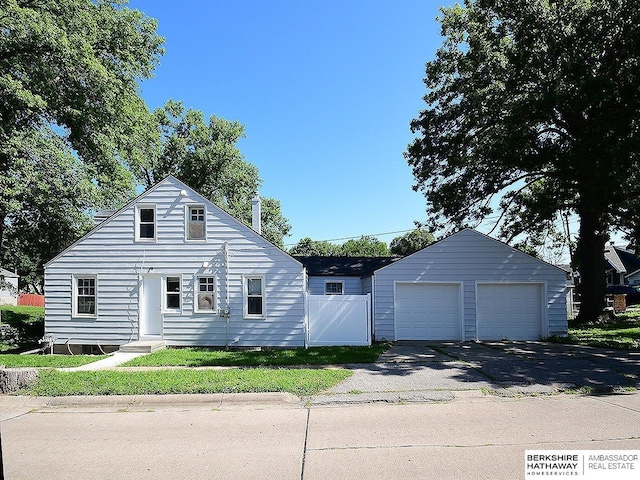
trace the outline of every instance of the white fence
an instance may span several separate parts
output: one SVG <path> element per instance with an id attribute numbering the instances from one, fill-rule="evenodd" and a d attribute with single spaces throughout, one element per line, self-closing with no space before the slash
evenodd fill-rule
<path id="1" fill-rule="evenodd" d="M 367 295 L 308 295 L 308 313 L 307 346 L 346 345 L 371 345 L 370 301 L 371 297 L 368 293 Z"/>

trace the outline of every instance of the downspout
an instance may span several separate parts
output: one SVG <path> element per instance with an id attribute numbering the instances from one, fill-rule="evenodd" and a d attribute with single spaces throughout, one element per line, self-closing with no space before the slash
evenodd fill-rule
<path id="1" fill-rule="evenodd" d="M 307 271 L 306 267 L 303 267 L 303 284 L 304 306 L 304 349 L 308 348 L 309 334 L 309 315 L 308 300 L 309 296 L 308 287 L 308 280 Z"/>
<path id="2" fill-rule="evenodd" d="M 371 321 L 371 344 L 373 344 L 375 340 L 375 294 L 376 290 L 375 285 L 376 282 L 375 271 L 372 276 L 371 293 L 371 303 L 370 307 Z"/>
<path id="3" fill-rule="evenodd" d="M 225 318 L 226 338 L 225 343 L 226 347 L 229 347 L 230 341 L 230 327 L 229 323 L 230 319 L 230 307 L 229 300 L 230 302 L 229 285 L 229 274 L 230 270 L 229 261 L 229 246 L 227 241 L 223 245 L 225 272 Z"/>

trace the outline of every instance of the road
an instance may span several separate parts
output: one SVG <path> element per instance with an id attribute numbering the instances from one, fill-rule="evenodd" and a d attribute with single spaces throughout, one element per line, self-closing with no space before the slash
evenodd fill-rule
<path id="1" fill-rule="evenodd" d="M 585 396 L 568 394 L 514 398 L 486 396 L 477 390 L 454 392 L 452 401 L 428 403 L 370 403 L 351 405 L 316 405 L 284 395 L 248 396 L 154 396 L 130 398 L 103 397 L 76 400 L 0 397 L 0 416 L 5 479 L 155 479 L 174 478 L 197 479 L 246 479 L 257 478 L 321 480 L 344 478 L 363 479 L 524 479 L 524 450 L 596 450 L 601 449 L 640 450 L 640 392 Z"/>

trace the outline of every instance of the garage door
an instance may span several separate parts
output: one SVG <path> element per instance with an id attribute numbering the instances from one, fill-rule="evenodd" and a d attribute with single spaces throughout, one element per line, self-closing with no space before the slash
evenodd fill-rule
<path id="1" fill-rule="evenodd" d="M 413 283 L 409 284 L 399 283 L 396 287 L 395 310 L 396 340 L 461 340 L 461 327 L 460 284 L 437 284 Z"/>
<path id="2" fill-rule="evenodd" d="M 477 332 L 479 340 L 499 340 L 503 339 L 516 340 L 539 340 L 542 335 L 543 314 L 541 297 L 543 289 L 541 284 L 477 284 Z"/>

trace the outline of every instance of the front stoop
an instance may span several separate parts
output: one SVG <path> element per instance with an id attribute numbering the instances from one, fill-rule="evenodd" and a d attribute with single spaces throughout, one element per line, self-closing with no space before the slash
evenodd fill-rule
<path id="1" fill-rule="evenodd" d="M 166 348 L 166 341 L 136 341 L 121 346 L 119 350 L 120 352 L 131 353 L 152 353 L 159 350 Z"/>

